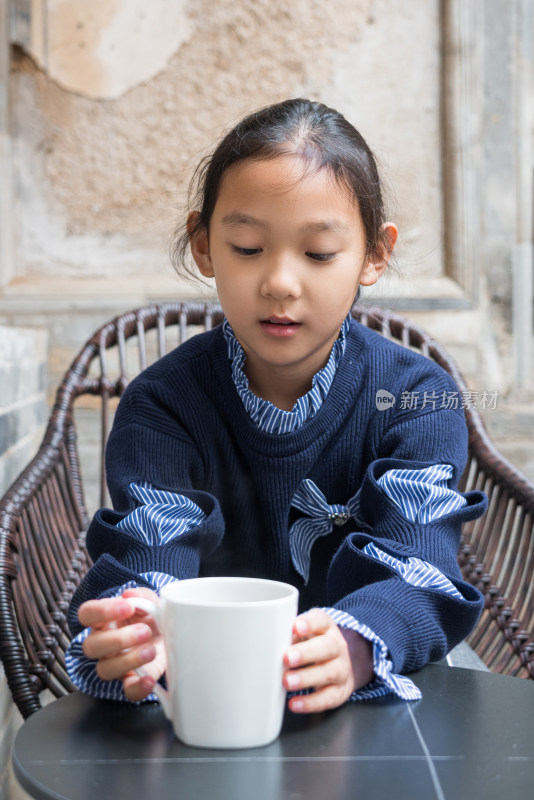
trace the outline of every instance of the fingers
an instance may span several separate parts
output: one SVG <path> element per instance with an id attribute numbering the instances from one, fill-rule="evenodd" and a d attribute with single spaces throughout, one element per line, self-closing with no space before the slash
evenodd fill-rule
<path id="1" fill-rule="evenodd" d="M 103 680 L 122 679 L 126 697 L 131 700 L 140 700 L 147 696 L 152 690 L 157 679 L 165 672 L 166 666 L 165 652 L 161 635 L 154 636 L 150 626 L 142 622 L 117 629 L 104 630 L 91 633 L 82 644 L 85 655 L 96 661 L 96 673 Z M 135 671 L 142 667 L 145 674 L 137 675 Z"/>
<path id="2" fill-rule="evenodd" d="M 134 610 L 125 598 L 132 597 L 143 597 L 159 604 L 159 597 L 155 592 L 145 587 L 126 589 L 122 596 L 111 598 L 87 601 L 80 606 L 78 613 L 79 622 L 84 626 L 93 628 L 106 625 L 112 622 L 118 623 L 136 615 L 143 617 L 147 616 L 142 610 Z"/>
<path id="3" fill-rule="evenodd" d="M 152 638 L 152 631 L 150 627 L 142 622 L 137 624 L 127 625 L 120 628 L 116 628 L 93 631 L 84 641 L 82 646 L 84 654 L 89 658 L 93 660 L 109 657 L 122 651 L 148 641 Z"/>
<path id="4" fill-rule="evenodd" d="M 346 678 L 346 669 L 341 658 L 333 658 L 323 663 L 315 665 L 296 671 L 291 670 L 286 673 L 284 683 L 287 689 L 291 691 L 313 688 L 317 689 L 324 686 L 333 685 L 338 685 L 345 682 Z"/>
<path id="5" fill-rule="evenodd" d="M 156 592 L 152 590 L 147 587 L 137 587 L 124 590 L 123 594 L 122 596 L 126 598 L 129 597 L 143 597 L 157 603 L 159 602 L 159 597 Z"/>
<path id="6" fill-rule="evenodd" d="M 283 677 L 283 684 L 288 691 L 299 691 L 312 688 L 311 693 L 290 698 L 289 703 L 290 710 L 296 713 L 311 713 L 337 707 L 346 701 L 355 689 L 353 669 L 347 641 L 334 621 L 325 612 L 315 609 L 295 619 L 293 634 L 293 643 L 284 655 L 284 664 L 288 668 Z"/>
<path id="7" fill-rule="evenodd" d="M 89 658 L 97 661 L 96 671 L 100 678 L 107 680 L 120 679 L 127 673 L 139 667 L 152 661 L 156 656 L 156 649 L 151 628 L 147 624 L 139 623 L 118 628 L 94 631 L 85 639 L 82 646 L 85 655 Z"/>
<path id="8" fill-rule="evenodd" d="M 96 668 L 97 674 L 104 680 L 122 679 L 129 672 L 150 663 L 156 658 L 157 652 L 153 643 L 146 643 L 117 654 L 109 658 L 101 658 L 98 662 Z"/>
<path id="9" fill-rule="evenodd" d="M 340 686 L 333 685 L 324 687 L 307 695 L 295 696 L 289 699 L 288 704 L 289 708 L 293 713 L 302 714 L 317 713 L 333 709 L 342 705 L 349 697 Z"/>
<path id="10" fill-rule="evenodd" d="M 90 659 L 96 661 L 96 673 L 103 680 L 122 679 L 126 697 L 133 701 L 141 700 L 151 692 L 156 681 L 165 670 L 165 659 L 161 637 L 152 618 L 143 611 L 134 609 L 124 598 L 136 596 L 145 597 L 159 603 L 158 595 L 146 588 L 137 588 L 125 591 L 123 597 L 89 601 L 80 606 L 78 617 L 82 625 L 90 630 L 82 645 L 84 654 Z M 139 675 L 134 671 L 142 666 L 148 674 Z"/>
<path id="11" fill-rule="evenodd" d="M 284 656 L 284 665 L 291 669 L 306 667 L 306 666 L 330 661 L 339 657 L 343 649 L 347 649 L 343 642 L 339 641 L 334 634 L 326 634 L 292 645 L 286 652 Z"/>
<path id="12" fill-rule="evenodd" d="M 302 640 L 325 633 L 327 630 L 337 628 L 336 625 L 329 615 L 319 609 L 313 609 L 296 618 L 293 627 L 293 640 L 298 641 Z"/>
<path id="13" fill-rule="evenodd" d="M 293 632 L 293 644 L 284 655 L 284 664 L 291 668 L 322 662 L 335 658 L 343 651 L 347 649 L 343 639 L 340 635 L 338 627 L 326 613 L 318 610 L 313 610 L 299 617 L 295 620 Z"/>
<path id="14" fill-rule="evenodd" d="M 130 701 L 137 702 L 143 700 L 147 695 L 151 693 L 156 682 L 151 676 L 147 675 L 141 676 L 134 672 L 127 674 L 124 678 L 123 683 L 123 687 L 125 695 Z"/>
<path id="15" fill-rule="evenodd" d="M 78 616 L 80 622 L 84 628 L 90 627 L 92 628 L 102 626 L 111 622 L 119 622 L 133 615 L 132 607 L 121 597 L 98 600 L 91 600 L 84 603 L 79 607 Z"/>

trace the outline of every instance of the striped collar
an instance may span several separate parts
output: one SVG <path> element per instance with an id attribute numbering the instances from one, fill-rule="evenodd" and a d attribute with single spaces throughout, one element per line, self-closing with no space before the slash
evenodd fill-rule
<path id="1" fill-rule="evenodd" d="M 223 321 L 223 331 L 227 345 L 228 355 L 231 362 L 232 375 L 235 386 L 247 412 L 259 429 L 266 433 L 283 434 L 295 431 L 317 414 L 331 387 L 335 374 L 345 350 L 346 339 L 350 324 L 350 315 L 348 315 L 341 326 L 339 337 L 335 341 L 327 363 L 312 379 L 312 387 L 307 394 L 299 398 L 291 411 L 286 411 L 255 395 L 249 388 L 248 380 L 244 372 L 246 355 L 227 320 Z"/>

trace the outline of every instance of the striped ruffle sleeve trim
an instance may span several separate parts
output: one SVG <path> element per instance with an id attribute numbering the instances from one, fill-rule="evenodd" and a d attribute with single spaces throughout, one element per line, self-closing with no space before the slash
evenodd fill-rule
<path id="1" fill-rule="evenodd" d="M 122 681 L 118 680 L 107 681 L 100 678 L 96 671 L 96 661 L 88 658 L 83 651 L 83 643 L 89 634 L 90 629 L 86 628 L 77 635 L 71 642 L 66 653 L 66 666 L 69 677 L 78 690 L 84 693 L 99 699 L 112 700 L 130 702 L 123 692 Z M 178 579 L 166 574 L 157 572 L 147 572 L 140 576 L 152 585 L 153 589 L 158 593 L 164 586 Z M 130 581 L 116 590 L 110 597 L 119 597 L 126 589 L 138 588 L 134 581 Z M 157 701 L 156 695 L 152 693 L 140 703 Z"/>
<path id="2" fill-rule="evenodd" d="M 466 499 L 457 491 L 449 487 L 448 483 L 453 476 L 453 467 L 448 464 L 437 464 L 425 468 L 417 469 L 392 469 L 387 471 L 378 479 L 377 483 L 394 503 L 400 508 L 403 514 L 408 520 L 425 524 L 458 510 L 467 503 Z"/>
<path id="3" fill-rule="evenodd" d="M 393 672 L 393 666 L 391 661 L 388 657 L 388 648 L 381 638 L 367 626 L 356 619 L 346 612 L 328 607 L 320 609 L 327 613 L 339 627 L 355 631 L 372 643 L 375 678 L 372 682 L 354 692 L 348 700 L 353 702 L 376 699 L 383 697 L 392 693 L 404 700 L 411 701 L 422 699 L 422 693 L 408 677 Z"/>
<path id="4" fill-rule="evenodd" d="M 148 482 L 144 481 L 137 483 L 130 483 L 127 492 L 140 506 L 115 525 L 119 529 L 129 533 L 152 546 L 163 545 L 198 525 L 205 519 L 205 514 L 195 503 L 185 496 L 168 491 L 156 489 Z"/>
<path id="5" fill-rule="evenodd" d="M 450 580 L 439 570 L 429 563 L 415 557 L 409 557 L 393 556 L 383 551 L 371 542 L 361 549 L 363 553 L 391 567 L 408 583 L 416 587 L 442 591 L 460 600 L 464 599 L 462 595 Z"/>

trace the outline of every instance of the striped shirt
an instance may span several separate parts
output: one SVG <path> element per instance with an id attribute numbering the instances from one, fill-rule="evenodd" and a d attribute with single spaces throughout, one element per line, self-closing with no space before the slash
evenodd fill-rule
<path id="1" fill-rule="evenodd" d="M 250 417 L 263 432 L 274 434 L 283 434 L 292 432 L 300 427 L 317 413 L 328 393 L 335 375 L 337 367 L 343 355 L 351 318 L 347 317 L 342 325 L 339 336 L 335 341 L 327 363 L 312 379 L 312 388 L 303 396 L 299 398 L 291 412 L 281 409 L 253 394 L 249 388 L 249 383 L 244 371 L 246 355 L 227 320 L 222 323 L 232 369 L 232 376 L 238 393 Z"/>

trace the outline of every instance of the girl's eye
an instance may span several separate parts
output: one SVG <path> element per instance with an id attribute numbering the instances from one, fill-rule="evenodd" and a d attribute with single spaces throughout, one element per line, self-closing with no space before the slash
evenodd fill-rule
<path id="1" fill-rule="evenodd" d="M 232 246 L 233 251 L 241 255 L 246 256 L 252 256 L 257 254 L 261 252 L 261 248 L 244 248 L 233 245 Z"/>
<path id="2" fill-rule="evenodd" d="M 324 262 L 332 260 L 336 254 L 334 253 L 314 253 L 309 251 L 304 254 L 310 258 L 317 261 Z"/>

